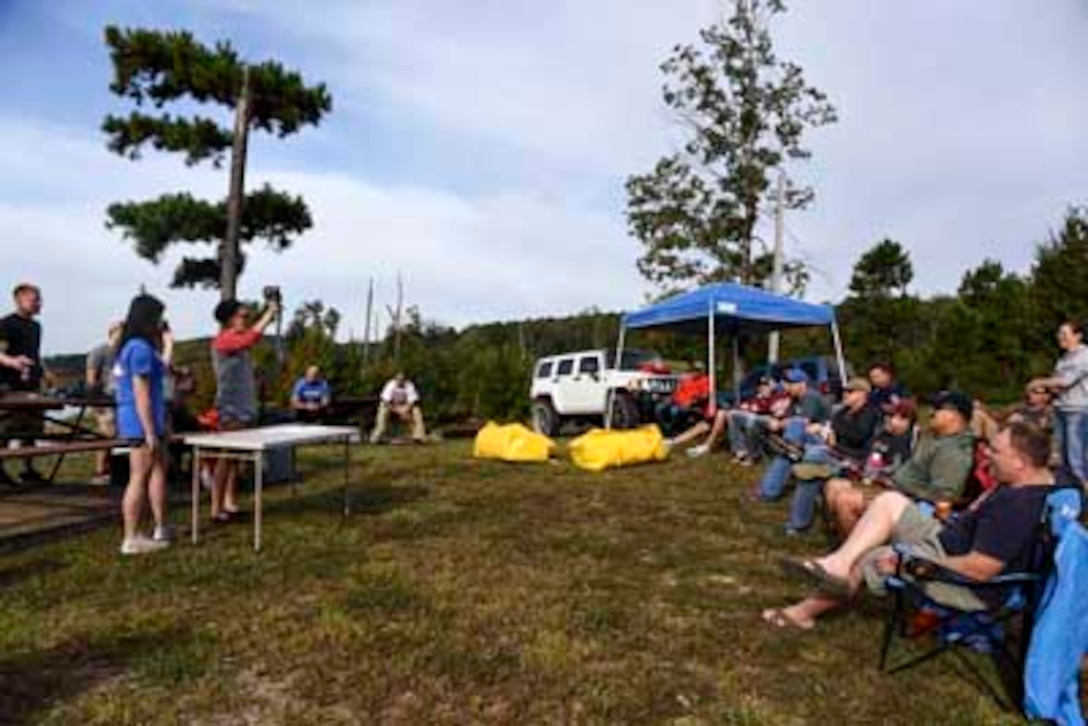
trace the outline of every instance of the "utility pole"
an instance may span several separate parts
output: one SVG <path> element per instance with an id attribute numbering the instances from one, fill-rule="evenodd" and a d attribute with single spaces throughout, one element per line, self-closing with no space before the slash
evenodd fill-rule
<path id="1" fill-rule="evenodd" d="M 374 284 L 373 278 L 369 278 L 365 312 L 365 319 L 363 343 L 363 360 L 364 368 L 369 362 L 370 343 L 371 337 L 372 315 Z"/>
<path id="2" fill-rule="evenodd" d="M 227 229 L 220 257 L 220 282 L 221 298 L 225 300 L 236 298 L 240 254 L 239 247 L 239 234 L 244 198 L 244 183 L 250 110 L 250 72 L 247 65 L 243 69 L 241 93 L 236 104 L 234 129 L 232 143 L 231 168 L 227 206 Z"/>
<path id="3" fill-rule="evenodd" d="M 781 288 L 783 269 L 784 200 L 784 176 L 780 170 L 777 181 L 775 219 L 775 232 L 771 284 L 771 292 L 778 294 Z M 780 341 L 778 331 L 774 331 L 769 334 L 768 347 L 768 362 L 772 364 L 778 362 Z"/>

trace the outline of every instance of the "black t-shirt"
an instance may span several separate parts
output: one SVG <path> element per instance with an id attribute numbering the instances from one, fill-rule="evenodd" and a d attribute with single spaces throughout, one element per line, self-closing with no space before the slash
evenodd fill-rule
<path id="1" fill-rule="evenodd" d="M 1052 488 L 1048 486 L 1000 486 L 987 496 L 978 500 L 968 509 L 946 522 L 939 535 L 939 540 L 949 556 L 965 555 L 973 550 L 1004 562 L 1004 571 L 1021 571 L 1031 566 L 1031 556 L 1034 544 L 1040 533 L 1040 525 L 1045 500 Z M 976 593 L 989 604 L 996 606 L 1004 601 L 1007 592 L 1002 588 L 980 588 Z"/>
<path id="2" fill-rule="evenodd" d="M 10 356 L 27 356 L 35 361 L 28 380 L 24 380 L 18 371 L 4 366 L 0 366 L 0 387 L 10 390 L 33 391 L 39 390 L 41 381 L 42 371 L 40 359 L 41 325 L 34 320 L 22 317 L 16 314 L 12 314 L 0 319 L 0 351 Z"/>
<path id="3" fill-rule="evenodd" d="M 873 440 L 870 448 L 871 452 L 880 453 L 885 466 L 896 467 L 909 459 L 912 453 L 914 438 L 914 431 L 913 427 L 904 433 L 897 435 L 885 429 L 881 430 Z"/>
<path id="4" fill-rule="evenodd" d="M 879 413 L 871 406 L 866 405 L 854 413 L 844 406 L 832 416 L 831 424 L 835 435 L 836 448 L 848 457 L 859 460 L 864 458 L 876 427 L 880 421 Z"/>

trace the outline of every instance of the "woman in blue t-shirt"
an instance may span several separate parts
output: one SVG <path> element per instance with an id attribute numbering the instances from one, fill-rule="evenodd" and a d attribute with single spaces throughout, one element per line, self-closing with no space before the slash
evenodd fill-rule
<path id="1" fill-rule="evenodd" d="M 119 438 L 127 440 L 130 448 L 130 476 L 122 504 L 124 536 L 120 551 L 124 555 L 142 554 L 163 549 L 169 545 L 169 534 L 165 521 L 166 499 L 166 408 L 164 394 L 165 363 L 161 354 L 165 329 L 163 319 L 164 305 L 157 299 L 147 294 L 133 298 L 124 327 L 113 371 L 117 409 L 117 428 Z M 149 538 L 137 533 L 145 501 L 149 498 L 155 525 L 153 536 Z"/>

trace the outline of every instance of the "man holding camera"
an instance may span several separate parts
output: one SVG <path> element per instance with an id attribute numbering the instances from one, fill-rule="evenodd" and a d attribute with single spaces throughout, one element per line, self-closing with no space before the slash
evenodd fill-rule
<path id="1" fill-rule="evenodd" d="M 255 321 L 251 321 L 251 308 L 235 299 L 222 300 L 217 306 L 214 314 L 221 327 L 219 332 L 212 342 L 212 358 L 217 384 L 216 403 L 221 431 L 239 430 L 257 425 L 259 411 L 258 394 L 252 350 L 260 340 L 265 329 L 275 321 L 280 312 L 281 302 L 279 288 L 265 288 L 265 309 Z M 211 506 L 213 523 L 227 523 L 238 514 L 237 497 L 237 461 L 221 459 L 216 463 Z"/>

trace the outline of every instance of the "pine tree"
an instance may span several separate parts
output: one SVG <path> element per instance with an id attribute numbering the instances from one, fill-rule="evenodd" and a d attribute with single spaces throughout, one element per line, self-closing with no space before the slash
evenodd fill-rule
<path id="1" fill-rule="evenodd" d="M 272 60 L 250 65 L 226 42 L 218 42 L 213 49 L 198 43 L 190 33 L 107 27 L 104 32 L 115 74 L 109 90 L 137 106 L 126 116 L 108 115 L 103 124 L 111 152 L 137 160 L 146 147 L 183 154 L 187 165 L 208 162 L 219 169 L 230 151 L 231 167 L 230 194 L 225 201 L 214 202 L 198 199 L 185 192 L 161 195 L 157 200 L 116 202 L 107 208 L 107 228 L 121 230 L 140 256 L 157 264 L 171 246 L 180 243 L 218 244 L 215 255 L 183 258 L 173 277 L 173 287 L 219 287 L 224 298 L 234 297 L 244 259 L 239 245 L 261 239 L 280 252 L 314 224 L 304 199 L 265 186 L 247 195 L 243 193 L 248 131 L 255 128 L 283 138 L 298 132 L 304 125 L 316 125 L 331 108 L 331 97 L 324 84 L 306 86 L 299 74 Z M 200 115 L 187 117 L 163 111 L 165 105 L 179 102 L 217 106 L 234 111 L 234 130 L 222 127 L 216 120 Z"/>

